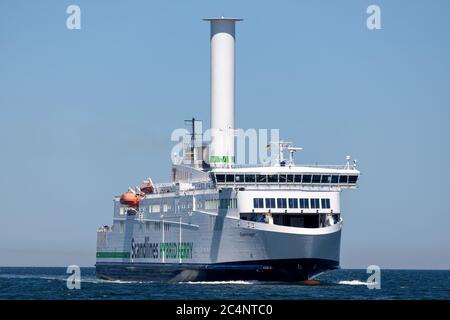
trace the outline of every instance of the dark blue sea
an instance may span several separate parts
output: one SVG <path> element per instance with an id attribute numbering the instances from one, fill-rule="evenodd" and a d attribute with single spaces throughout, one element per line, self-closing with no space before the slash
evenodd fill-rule
<path id="1" fill-rule="evenodd" d="M 316 279 L 321 281 L 319 285 L 304 285 L 292 283 L 282 283 L 247 281 L 182 283 L 133 282 L 107 281 L 96 279 L 94 268 L 81 268 L 81 288 L 69 290 L 67 286 L 67 279 L 66 268 L 8 267 L 0 267 L 0 299 L 136 299 L 280 299 L 284 300 L 295 299 L 386 299 L 390 300 L 403 299 L 450 299 L 450 271 L 404 270 L 381 270 L 380 289 L 368 289 L 367 284 L 368 275 L 365 270 L 338 270 L 323 274 Z"/>

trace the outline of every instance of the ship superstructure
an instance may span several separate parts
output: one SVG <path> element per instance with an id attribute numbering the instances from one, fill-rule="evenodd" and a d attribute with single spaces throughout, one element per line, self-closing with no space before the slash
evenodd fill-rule
<path id="1" fill-rule="evenodd" d="M 198 130 L 199 122 L 194 119 L 190 121 L 190 131 L 181 161 L 172 165 L 171 182 L 157 185 L 148 177 L 139 187 L 134 188 L 114 199 L 113 226 L 102 226 L 97 233 L 97 252 L 96 273 L 99 278 L 162 281 L 233 280 L 270 280 L 297 281 L 309 279 L 324 271 L 339 268 L 340 243 L 343 218 L 340 203 L 340 192 L 344 189 L 356 188 L 359 175 L 356 165 L 348 156 L 347 163 L 341 166 L 295 165 L 293 154 L 300 149 L 286 142 L 276 141 L 278 157 L 269 164 L 240 166 L 235 164 L 234 128 L 234 80 L 235 24 L 238 19 L 220 17 L 207 19 L 211 24 L 211 144 L 205 145 Z"/>

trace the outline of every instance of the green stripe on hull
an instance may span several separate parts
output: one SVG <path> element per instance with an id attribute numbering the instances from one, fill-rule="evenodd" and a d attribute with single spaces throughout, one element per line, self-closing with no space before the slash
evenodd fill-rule
<path id="1" fill-rule="evenodd" d="M 97 252 L 96 255 L 97 258 L 128 258 L 130 257 L 130 253 L 128 252 Z"/>

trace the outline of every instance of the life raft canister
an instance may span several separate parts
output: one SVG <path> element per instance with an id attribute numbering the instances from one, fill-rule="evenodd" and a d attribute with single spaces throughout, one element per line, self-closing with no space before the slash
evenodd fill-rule
<path id="1" fill-rule="evenodd" d="M 154 192 L 154 186 L 152 181 L 151 178 L 147 178 L 149 179 L 145 179 L 140 186 L 139 190 L 140 189 L 144 194 L 149 194 Z"/>

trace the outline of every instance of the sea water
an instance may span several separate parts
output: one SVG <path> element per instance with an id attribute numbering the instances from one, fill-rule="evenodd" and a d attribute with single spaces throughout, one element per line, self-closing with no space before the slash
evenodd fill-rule
<path id="1" fill-rule="evenodd" d="M 371 289 L 367 286 L 369 274 L 364 270 L 348 270 L 342 269 L 322 274 L 315 279 L 320 281 L 319 285 L 304 285 L 297 283 L 245 281 L 188 282 L 178 283 L 112 281 L 102 280 L 95 278 L 95 268 L 81 268 L 81 284 L 80 289 L 68 289 L 66 268 L 12 267 L 0 267 L 0 299 L 265 299 L 371 299 L 450 299 L 450 271 L 444 270 L 381 270 L 380 289 Z"/>

